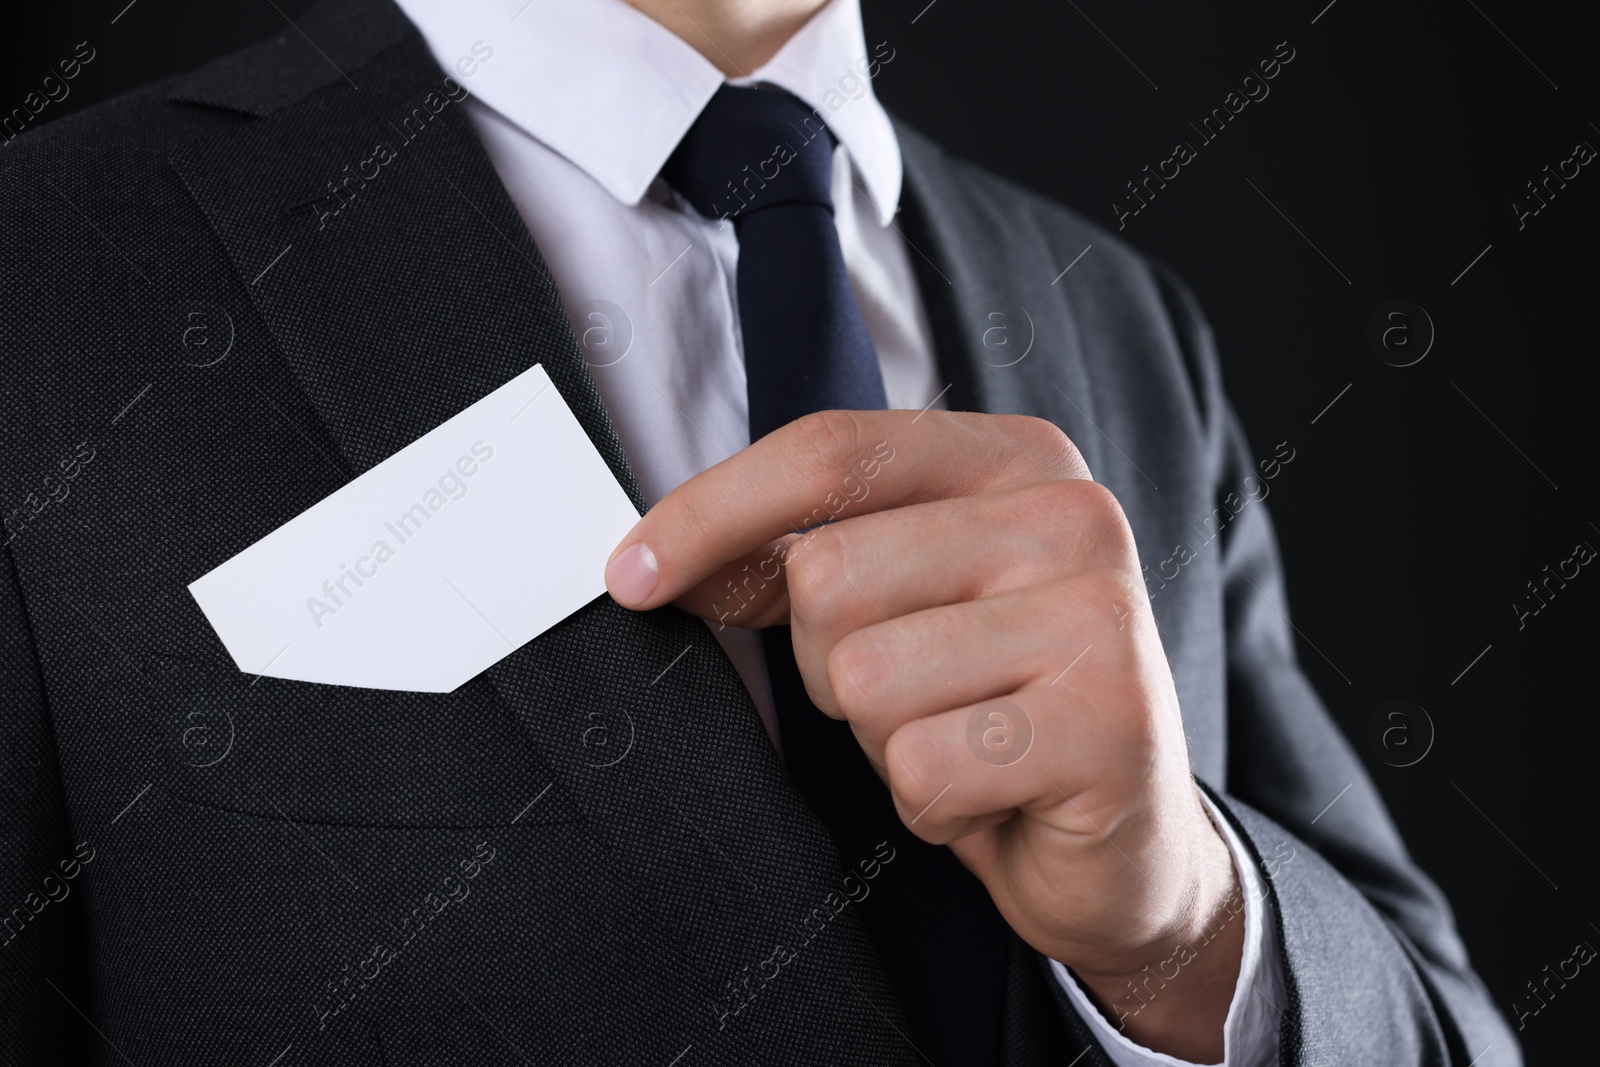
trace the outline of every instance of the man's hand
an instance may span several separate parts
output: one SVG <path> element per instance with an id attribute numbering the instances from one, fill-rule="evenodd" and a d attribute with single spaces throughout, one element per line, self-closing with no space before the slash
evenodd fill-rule
<path id="1" fill-rule="evenodd" d="M 619 604 L 643 611 L 671 602 L 705 618 L 748 628 L 791 623 L 795 655 L 812 701 L 827 715 L 847 720 L 913 833 L 949 848 L 984 883 L 1008 923 L 1034 948 L 1071 967 L 1133 1041 L 1200 1063 L 1222 1059 L 1222 1026 L 1238 975 L 1243 929 L 1231 856 L 1206 813 L 1190 771 L 1176 693 L 1147 598 L 1131 530 L 1113 494 L 1092 480 L 1077 447 L 1050 423 L 1029 417 L 949 413 L 830 411 L 787 425 L 667 494 L 625 538 L 607 566 L 607 585 Z"/>

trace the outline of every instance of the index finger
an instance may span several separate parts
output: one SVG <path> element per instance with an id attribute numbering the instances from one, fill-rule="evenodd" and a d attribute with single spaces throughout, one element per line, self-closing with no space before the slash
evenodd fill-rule
<path id="1" fill-rule="evenodd" d="M 644 611 L 672 601 L 714 573 L 720 566 L 781 538 L 837 518 L 1045 480 L 1090 477 L 1081 455 L 1064 433 L 1046 420 L 1025 416 L 1000 416 L 961 412 L 890 410 L 817 412 L 786 425 L 677 487 L 652 508 L 619 544 L 606 565 L 606 584 L 613 598 L 626 607 Z"/>

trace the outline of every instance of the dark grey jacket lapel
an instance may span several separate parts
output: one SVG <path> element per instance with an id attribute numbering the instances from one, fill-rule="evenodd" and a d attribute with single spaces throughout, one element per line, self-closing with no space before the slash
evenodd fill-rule
<path id="1" fill-rule="evenodd" d="M 1027 414 L 1046 418 L 1067 430 L 1097 475 L 1103 471 L 1101 441 L 1091 430 L 1094 406 L 1075 320 L 1066 313 L 1065 289 L 1056 287 L 1069 261 L 1056 262 L 1061 252 L 1044 242 L 1022 199 L 982 196 L 960 179 L 960 164 L 904 123 L 897 126 L 906 168 L 904 213 L 901 223 L 935 334 L 940 367 L 951 387 L 947 400 L 952 408 L 993 413 Z"/>

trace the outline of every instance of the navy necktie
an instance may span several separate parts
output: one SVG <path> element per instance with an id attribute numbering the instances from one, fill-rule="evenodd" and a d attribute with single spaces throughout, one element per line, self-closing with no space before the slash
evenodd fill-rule
<path id="1" fill-rule="evenodd" d="M 711 99 L 661 173 L 702 215 L 732 221 L 738 237 L 737 296 L 746 370 L 751 441 L 811 412 L 828 409 L 875 410 L 888 406 L 876 354 L 849 283 L 832 214 L 833 136 L 816 112 L 782 89 L 721 87 Z M 996 1063 L 1006 948 L 1006 928 L 981 884 L 944 848 L 921 843 L 899 820 L 889 796 L 845 724 L 828 717 L 811 705 L 795 661 L 789 626 L 762 631 L 788 773 L 833 837 L 848 873 L 854 869 L 861 916 L 889 979 L 902 999 L 914 1044 L 940 1067 Z M 869 882 L 859 872 L 885 839 L 896 849 L 893 862 Z"/>

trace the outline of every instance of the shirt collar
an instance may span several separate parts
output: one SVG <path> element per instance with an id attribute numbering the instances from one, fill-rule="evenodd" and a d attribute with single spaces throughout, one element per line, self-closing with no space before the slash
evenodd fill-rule
<path id="1" fill-rule="evenodd" d="M 685 133 L 725 79 L 715 67 L 686 42 L 621 0 L 487 0 L 465 5 L 456 0 L 396 0 L 423 35 L 439 64 L 481 101 L 586 172 L 623 204 L 638 204 Z M 891 122 L 872 91 L 868 71 L 876 72 L 880 58 L 867 53 L 857 0 L 829 0 L 768 62 L 732 84 L 768 83 L 787 90 L 818 112 L 843 146 L 882 224 L 887 225 L 897 209 L 902 180 L 902 158 Z"/>

